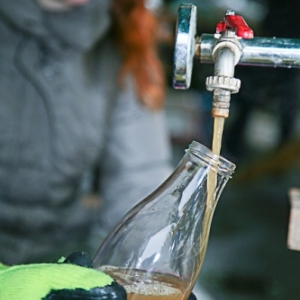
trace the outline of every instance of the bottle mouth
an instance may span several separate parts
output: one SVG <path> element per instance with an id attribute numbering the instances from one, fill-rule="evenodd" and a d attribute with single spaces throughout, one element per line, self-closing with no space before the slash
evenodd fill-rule
<path id="1" fill-rule="evenodd" d="M 189 148 L 185 151 L 194 155 L 203 162 L 207 165 L 210 165 L 212 169 L 222 176 L 231 177 L 236 167 L 236 165 L 223 157 L 216 154 L 211 151 L 210 149 L 203 145 L 195 141 L 193 141 L 189 146 Z"/>

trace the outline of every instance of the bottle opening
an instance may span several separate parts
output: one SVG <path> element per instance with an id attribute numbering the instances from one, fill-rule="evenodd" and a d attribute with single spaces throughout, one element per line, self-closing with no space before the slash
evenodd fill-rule
<path id="1" fill-rule="evenodd" d="M 185 151 L 192 154 L 202 161 L 203 162 L 208 165 L 211 165 L 214 170 L 219 174 L 223 176 L 230 177 L 233 173 L 236 167 L 236 165 L 223 157 L 216 154 L 211 151 L 210 149 L 203 145 L 195 141 L 193 141 L 189 146 L 189 148 Z"/>

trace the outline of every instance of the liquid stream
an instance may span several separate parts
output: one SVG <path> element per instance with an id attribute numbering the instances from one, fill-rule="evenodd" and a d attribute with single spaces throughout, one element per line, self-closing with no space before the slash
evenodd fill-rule
<path id="1" fill-rule="evenodd" d="M 202 229 L 203 235 L 200 241 L 200 265 L 197 271 L 199 275 L 205 257 L 207 248 L 210 230 L 211 223 L 214 211 L 215 205 L 215 192 L 217 184 L 217 173 L 213 171 L 208 173 L 207 182 L 207 202 L 206 209 L 202 226 L 203 226 L 203 231 Z M 221 117 L 214 117 L 214 128 L 213 133 L 212 152 L 219 156 L 221 152 L 222 139 L 225 119 Z"/>

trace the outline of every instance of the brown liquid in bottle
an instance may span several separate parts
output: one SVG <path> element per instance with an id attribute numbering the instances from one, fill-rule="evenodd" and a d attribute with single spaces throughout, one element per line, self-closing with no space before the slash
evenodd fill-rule
<path id="1" fill-rule="evenodd" d="M 109 266 L 103 266 L 99 269 L 112 277 L 120 284 L 126 289 L 127 295 L 127 300 L 183 300 L 186 298 L 182 291 L 184 283 L 180 279 L 175 277 L 175 276 L 157 273 L 151 273 L 150 275 L 145 271 L 130 269 L 126 269 Z"/>

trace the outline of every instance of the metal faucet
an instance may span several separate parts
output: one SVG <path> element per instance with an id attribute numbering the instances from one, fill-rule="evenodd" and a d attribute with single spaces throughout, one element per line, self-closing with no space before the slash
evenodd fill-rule
<path id="1" fill-rule="evenodd" d="M 213 92 L 213 103 L 212 116 L 227 118 L 229 115 L 229 110 L 231 94 L 239 91 L 241 84 L 239 79 L 234 78 L 234 70 L 236 65 L 241 65 L 275 67 L 300 68 L 300 40 L 296 39 L 292 39 L 269 37 L 255 37 L 252 30 L 240 15 L 236 15 L 234 11 L 230 10 L 226 12 L 224 20 L 218 23 L 214 34 L 203 34 L 200 36 L 196 36 L 197 6 L 190 4 L 181 4 L 178 10 L 174 58 L 174 68 L 173 85 L 175 89 L 188 89 L 190 86 L 194 57 L 199 58 L 201 63 L 214 63 L 214 75 L 206 78 L 206 89 Z"/>

